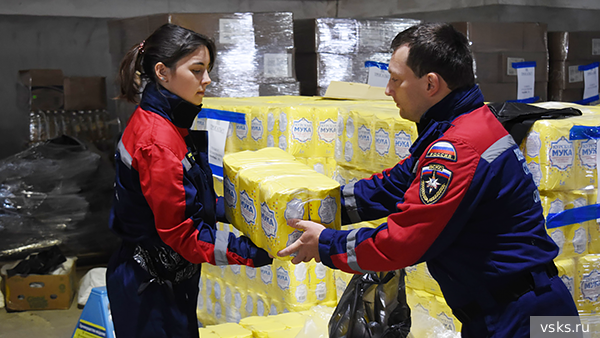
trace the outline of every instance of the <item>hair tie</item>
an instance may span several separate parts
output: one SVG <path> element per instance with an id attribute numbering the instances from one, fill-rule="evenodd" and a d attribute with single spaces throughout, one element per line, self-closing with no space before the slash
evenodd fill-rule
<path id="1" fill-rule="evenodd" d="M 139 53 L 143 53 L 144 52 L 145 40 L 144 40 L 139 44 L 138 51 L 139 49 Z"/>

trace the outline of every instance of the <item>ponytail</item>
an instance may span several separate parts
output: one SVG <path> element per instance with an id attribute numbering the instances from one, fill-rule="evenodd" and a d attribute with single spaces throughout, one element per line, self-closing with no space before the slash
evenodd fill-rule
<path id="1" fill-rule="evenodd" d="M 128 51 L 121 62 L 119 70 L 118 79 L 120 86 L 120 93 L 116 99 L 123 99 L 131 103 L 135 104 L 139 103 L 139 97 L 141 85 L 142 64 L 144 41 L 141 44 L 137 44 Z"/>

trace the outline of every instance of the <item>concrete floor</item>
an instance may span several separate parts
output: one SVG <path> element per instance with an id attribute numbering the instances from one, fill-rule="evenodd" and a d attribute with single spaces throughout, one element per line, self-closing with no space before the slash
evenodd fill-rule
<path id="1" fill-rule="evenodd" d="M 68 310 L 44 310 L 17 312 L 7 312 L 5 308 L 0 308 L 0 338 L 16 338 L 33 337 L 56 338 L 71 338 L 82 311 L 77 304 L 77 293 L 70 307 Z M 91 269 L 99 265 L 89 266 L 77 267 L 77 283 L 79 284 L 80 279 Z"/>

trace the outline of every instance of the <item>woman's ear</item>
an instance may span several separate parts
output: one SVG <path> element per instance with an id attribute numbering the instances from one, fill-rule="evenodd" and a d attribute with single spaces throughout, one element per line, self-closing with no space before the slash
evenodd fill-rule
<path id="1" fill-rule="evenodd" d="M 162 62 L 159 62 L 155 64 L 154 69 L 156 78 L 161 82 L 168 82 L 169 70 L 169 68 L 165 66 Z"/>

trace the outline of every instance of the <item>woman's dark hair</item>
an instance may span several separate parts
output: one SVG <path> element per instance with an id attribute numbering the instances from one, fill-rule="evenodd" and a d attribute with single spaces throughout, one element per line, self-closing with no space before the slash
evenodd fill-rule
<path id="1" fill-rule="evenodd" d="M 473 59 L 469 46 L 468 39 L 451 25 L 446 23 L 423 23 L 411 27 L 397 35 L 392 42 L 391 47 L 394 52 L 405 44 L 409 49 L 407 65 L 419 78 L 430 72 L 434 72 L 440 75 L 447 84 L 450 90 L 474 85 Z"/>
<path id="2" fill-rule="evenodd" d="M 173 69 L 178 61 L 196 50 L 201 46 L 206 46 L 210 57 L 209 72 L 214 64 L 216 56 L 216 48 L 214 42 L 206 36 L 182 27 L 172 24 L 164 24 L 153 32 L 145 41 L 132 47 L 127 53 L 121 62 L 118 78 L 120 85 L 120 94 L 117 98 L 126 100 L 132 103 L 138 103 L 140 91 L 142 83 L 142 79 L 157 83 L 154 68 L 158 62 L 162 62 L 167 67 Z"/>

